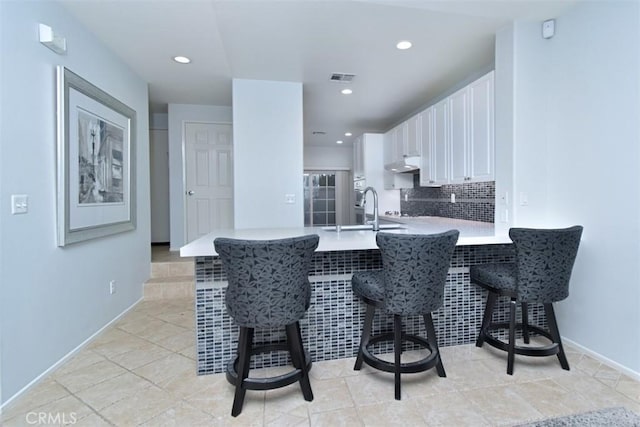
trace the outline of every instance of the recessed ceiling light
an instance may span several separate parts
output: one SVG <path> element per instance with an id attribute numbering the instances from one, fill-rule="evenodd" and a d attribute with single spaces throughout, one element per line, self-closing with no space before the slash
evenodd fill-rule
<path id="1" fill-rule="evenodd" d="M 397 43 L 396 47 L 401 50 L 405 50 L 410 48 L 412 47 L 412 43 L 410 41 L 404 40 Z"/>
<path id="2" fill-rule="evenodd" d="M 351 132 L 347 132 L 346 131 L 345 136 L 350 137 L 348 136 L 352 136 L 352 133 Z"/>
<path id="3" fill-rule="evenodd" d="M 344 142 L 341 140 L 337 140 L 336 142 L 337 144 L 341 144 Z"/>
<path id="4" fill-rule="evenodd" d="M 354 92 L 350 89 L 344 89 L 340 92 L 343 94 L 348 95 L 353 93 Z"/>
<path id="5" fill-rule="evenodd" d="M 191 59 L 187 57 L 183 56 L 176 56 L 172 58 L 174 61 L 179 63 L 182 64 L 187 64 L 191 62 Z"/>

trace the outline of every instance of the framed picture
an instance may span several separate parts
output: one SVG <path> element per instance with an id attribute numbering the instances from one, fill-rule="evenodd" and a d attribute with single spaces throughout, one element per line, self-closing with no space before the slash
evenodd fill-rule
<path id="1" fill-rule="evenodd" d="M 136 112 L 132 109 L 63 66 L 58 66 L 57 71 L 57 204 L 58 246 L 64 246 L 74 243 L 132 230 L 136 228 L 135 183 L 135 154 Z"/>

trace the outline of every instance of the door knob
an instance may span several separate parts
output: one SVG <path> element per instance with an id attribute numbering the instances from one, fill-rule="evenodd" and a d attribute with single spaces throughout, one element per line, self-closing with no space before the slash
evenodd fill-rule
<path id="1" fill-rule="evenodd" d="M 190 195 L 190 196 L 195 194 L 195 192 L 191 190 L 187 191 L 187 194 Z"/>

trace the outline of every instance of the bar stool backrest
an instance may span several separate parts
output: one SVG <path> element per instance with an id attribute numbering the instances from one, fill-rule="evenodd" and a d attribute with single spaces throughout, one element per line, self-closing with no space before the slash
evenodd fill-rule
<path id="1" fill-rule="evenodd" d="M 574 226 L 566 229 L 544 229 L 510 228 L 509 235 L 515 245 L 517 277 L 516 281 L 518 301 L 527 302 L 550 303 L 565 299 L 569 294 L 569 283 L 583 228 L 582 226 Z"/>
<path id="2" fill-rule="evenodd" d="M 443 304 L 444 288 L 453 253 L 459 234 L 458 230 L 451 230 L 443 233 L 426 235 L 386 233 L 378 233 L 376 239 L 382 255 L 385 286 L 385 308 L 388 313 L 403 315 L 413 315 L 429 313 L 437 309 Z"/>
<path id="3" fill-rule="evenodd" d="M 310 301 L 311 289 L 308 277 L 313 254 L 318 245 L 319 235 L 307 235 L 298 237 L 273 240 L 249 240 L 218 238 L 214 239 L 214 247 L 220 258 L 228 279 L 228 286 L 226 290 L 225 301 L 229 314 L 239 326 L 251 328 L 265 328 L 288 325 L 297 321 L 304 316 Z"/>

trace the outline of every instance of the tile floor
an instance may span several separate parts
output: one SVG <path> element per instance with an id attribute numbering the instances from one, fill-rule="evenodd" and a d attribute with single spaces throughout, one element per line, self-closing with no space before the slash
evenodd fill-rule
<path id="1" fill-rule="evenodd" d="M 640 383 L 571 348 L 568 355 L 572 370 L 568 372 L 561 369 L 556 358 L 517 358 L 514 376 L 505 375 L 506 361 L 503 354 L 490 348 L 479 349 L 471 345 L 441 348 L 447 378 L 439 378 L 434 371 L 403 376 L 403 400 L 395 402 L 392 375 L 375 371 L 365 366 L 361 372 L 352 371 L 354 359 L 337 360 L 313 363 L 311 383 L 315 397 L 314 402 L 305 402 L 297 385 L 266 392 L 248 391 L 242 414 L 235 419 L 230 416 L 233 390 L 222 375 L 195 376 L 193 300 L 143 301 L 74 357 L 6 408 L 2 416 L 2 426 L 47 425 L 35 422 L 43 414 L 50 423 L 83 426 L 215 426 L 219 425 L 264 426 L 483 426 L 514 425 L 528 421 L 582 412 L 599 408 L 621 406 L 640 413 Z"/>

